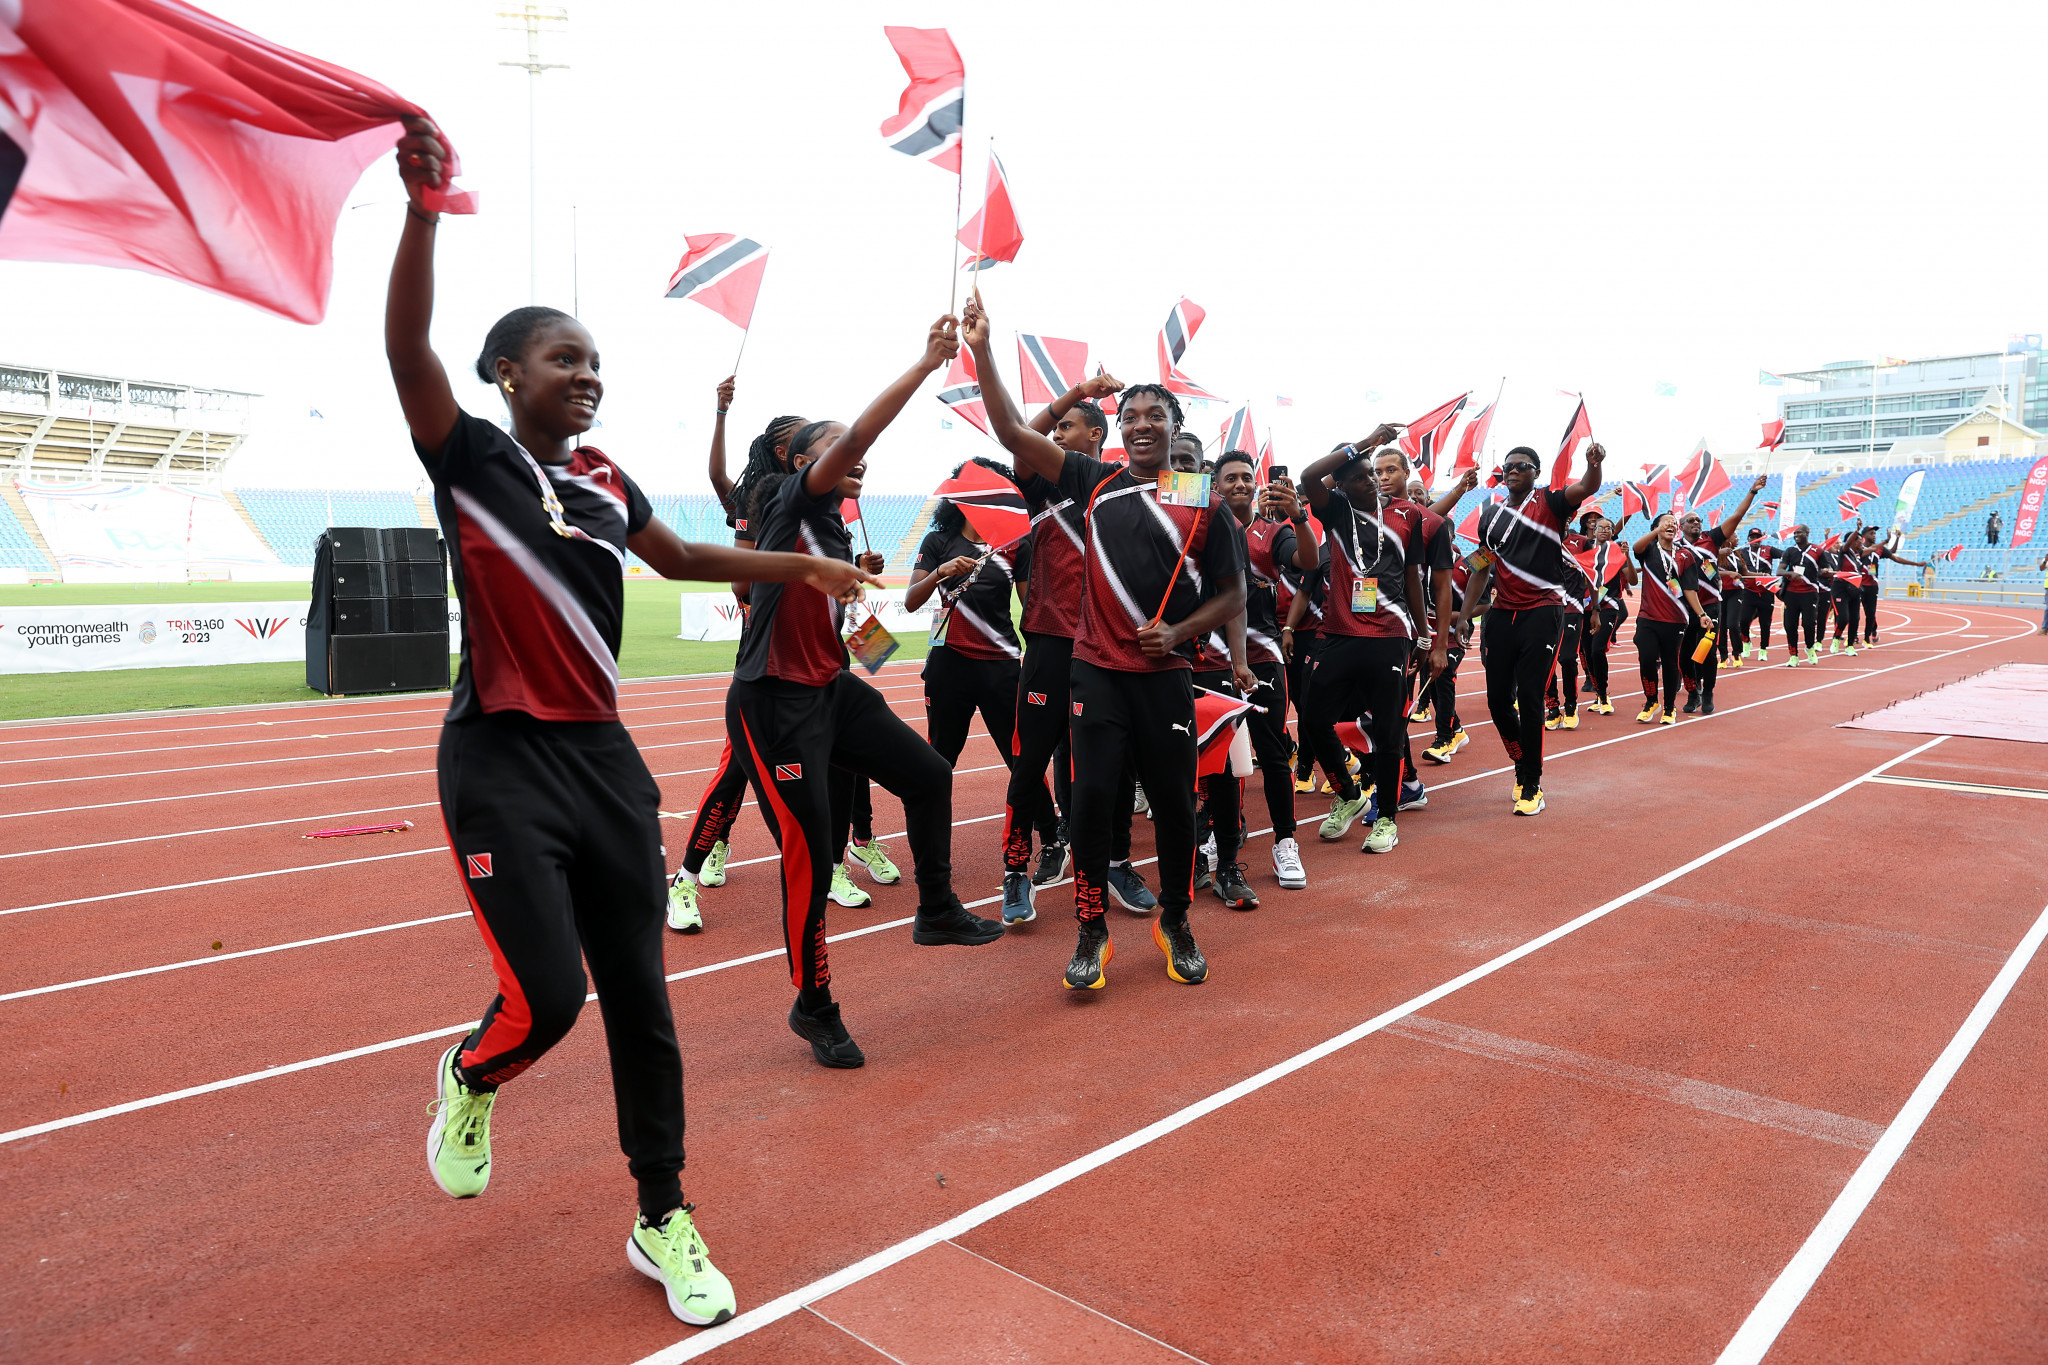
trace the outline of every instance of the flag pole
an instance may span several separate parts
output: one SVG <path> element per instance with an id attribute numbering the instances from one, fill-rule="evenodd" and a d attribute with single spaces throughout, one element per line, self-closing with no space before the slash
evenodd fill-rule
<path id="1" fill-rule="evenodd" d="M 732 374 L 736 377 L 748 338 L 750 334 L 750 325 L 743 329 L 742 340 L 732 368 Z"/>
<path id="2" fill-rule="evenodd" d="M 956 176 L 956 200 L 951 237 L 953 246 L 949 279 L 949 315 L 957 315 L 957 290 L 960 218 L 964 194 L 964 135 L 961 144 L 961 164 Z M 964 74 L 962 80 L 962 108 L 964 112 Z"/>

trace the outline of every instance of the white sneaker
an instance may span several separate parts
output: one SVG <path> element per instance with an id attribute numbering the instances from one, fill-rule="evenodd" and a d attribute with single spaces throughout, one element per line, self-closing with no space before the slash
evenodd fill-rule
<path id="1" fill-rule="evenodd" d="M 1278 884 L 1284 889 L 1304 889 L 1307 884 L 1307 877 L 1301 860 L 1297 841 L 1292 838 L 1275 840 L 1272 850 L 1272 862 Z"/>
<path id="2" fill-rule="evenodd" d="M 853 883 L 844 862 L 834 864 L 828 899 L 846 908 L 860 908 L 871 904 L 872 898 L 868 893 Z"/>
<path id="3" fill-rule="evenodd" d="M 667 925 L 670 929 L 683 933 L 695 933 L 703 928 L 697 883 L 686 870 L 680 868 L 668 887 Z"/>

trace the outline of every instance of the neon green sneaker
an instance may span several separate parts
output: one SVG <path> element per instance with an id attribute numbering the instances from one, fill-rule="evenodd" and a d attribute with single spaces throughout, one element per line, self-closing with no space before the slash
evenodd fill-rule
<path id="1" fill-rule="evenodd" d="M 723 885 L 726 881 L 725 870 L 730 851 L 729 842 L 720 839 L 713 847 L 696 877 L 700 886 L 715 887 Z"/>
<path id="2" fill-rule="evenodd" d="M 730 1281 L 709 1260 L 708 1251 L 693 1223 L 694 1206 L 686 1203 L 670 1213 L 657 1227 L 643 1216 L 637 1219 L 625 1249 L 632 1268 L 664 1285 L 670 1311 L 678 1319 L 693 1326 L 717 1325 L 733 1318 L 737 1305 Z"/>
<path id="3" fill-rule="evenodd" d="M 1327 842 L 1342 838 L 1365 810 L 1369 799 L 1366 793 L 1361 791 L 1357 796 L 1349 800 L 1338 797 L 1319 829 L 1319 837 Z"/>
<path id="4" fill-rule="evenodd" d="M 855 842 L 850 844 L 850 851 L 866 870 L 873 880 L 882 884 L 895 884 L 901 881 L 901 873 L 889 856 L 887 846 L 878 838 L 865 843 Z"/>
<path id="5" fill-rule="evenodd" d="M 1384 817 L 1375 820 L 1360 851 L 1378 854 L 1390 852 L 1398 843 L 1398 837 L 1395 819 Z"/>
<path id="6" fill-rule="evenodd" d="M 434 1180 L 444 1192 L 459 1199 L 480 1196 L 488 1184 L 491 1162 L 488 1124 L 497 1092 L 476 1092 L 463 1085 L 454 1073 L 454 1061 L 463 1043 L 459 1042 L 441 1056 L 438 1071 L 439 1098 L 429 1105 L 435 1116 L 427 1138 L 427 1153 Z"/>
<path id="7" fill-rule="evenodd" d="M 853 883 L 844 862 L 834 864 L 828 896 L 831 901 L 848 908 L 860 908 L 871 904 L 871 896 Z"/>
<path id="8" fill-rule="evenodd" d="M 698 887 L 685 870 L 679 870 L 668 887 L 667 925 L 670 929 L 683 933 L 698 933 L 703 926 L 698 897 Z"/>

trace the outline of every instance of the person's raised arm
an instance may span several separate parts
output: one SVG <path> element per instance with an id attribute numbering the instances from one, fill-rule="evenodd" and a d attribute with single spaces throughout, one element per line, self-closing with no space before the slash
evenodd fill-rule
<path id="1" fill-rule="evenodd" d="M 1123 386 L 1117 379 L 1105 373 L 1087 379 L 1051 402 L 1047 407 L 1029 421 L 1028 426 L 1039 434 L 1049 435 L 1062 417 L 1083 401 L 1099 402 L 1102 398 L 1115 395 Z M 977 356 L 977 369 L 982 367 L 982 360 Z"/>
<path id="2" fill-rule="evenodd" d="M 1633 542 L 1630 547 L 1632 556 L 1639 560 L 1650 545 L 1656 539 L 1655 520 L 1653 519 L 1650 529 L 1642 536 Z"/>
<path id="3" fill-rule="evenodd" d="M 1720 529 L 1723 542 L 1730 542 L 1741 523 L 1748 513 L 1757 495 L 1767 484 L 1767 476 L 1759 475 L 1755 479 L 1738 506 L 1731 515 L 1720 523 Z"/>
<path id="4" fill-rule="evenodd" d="M 1459 480 L 1430 506 L 1430 510 L 1438 516 L 1448 518 L 1463 496 L 1477 487 L 1479 480 L 1477 467 L 1467 470 Z"/>
<path id="5" fill-rule="evenodd" d="M 1603 445 L 1596 441 L 1589 445 L 1585 453 L 1585 468 L 1579 479 L 1562 490 L 1568 507 L 1575 510 L 1586 500 L 1597 494 L 1601 486 L 1605 451 Z"/>
<path id="6" fill-rule="evenodd" d="M 404 417 L 415 441 L 425 449 L 440 449 L 461 416 L 445 370 L 430 345 L 429 331 L 434 301 L 433 253 L 439 214 L 430 214 L 420 205 L 423 190 L 442 185 L 446 153 L 432 122 L 420 116 L 403 119 L 405 135 L 397 145 L 397 160 L 407 196 L 406 215 L 387 290 L 385 341 L 388 361 Z"/>
<path id="7" fill-rule="evenodd" d="M 1064 469 L 1066 453 L 1049 438 L 1024 423 L 1008 395 L 989 350 L 990 321 L 977 295 L 969 297 L 963 311 L 962 335 L 974 357 L 983 401 L 995 437 L 1016 460 L 1019 471 L 1033 474 L 1056 483 Z"/>
<path id="8" fill-rule="evenodd" d="M 822 455 L 803 469 L 804 492 L 814 499 L 825 497 L 865 456 L 867 452 L 929 376 L 948 365 L 959 350 L 958 321 L 949 314 L 937 319 L 929 330 L 924 355 L 901 376 L 885 388 Z"/>
<path id="9" fill-rule="evenodd" d="M 1905 565 L 1923 568 L 1927 567 L 1927 562 L 1910 559 L 1893 552 L 1889 556 L 1894 562 Z M 2048 569 L 2048 558 L 2045 558 L 2039 568 Z"/>
<path id="10" fill-rule="evenodd" d="M 862 584 L 880 585 L 879 579 L 871 572 L 841 560 L 805 554 L 760 552 L 684 541 L 658 517 L 628 538 L 627 547 L 666 579 L 705 581 L 721 579 L 748 581 L 805 582 L 842 601 L 858 600 Z"/>
<path id="11" fill-rule="evenodd" d="M 709 477 L 715 494 L 722 508 L 729 513 L 733 511 L 732 496 L 735 484 L 727 472 L 726 449 L 726 418 L 735 394 L 736 376 L 730 376 L 717 387 L 717 403 L 709 459 Z"/>

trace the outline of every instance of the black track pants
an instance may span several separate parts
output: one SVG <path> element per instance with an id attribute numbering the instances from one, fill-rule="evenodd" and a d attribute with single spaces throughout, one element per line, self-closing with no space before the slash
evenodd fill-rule
<path id="1" fill-rule="evenodd" d="M 1243 807 L 1244 774 L 1225 772 L 1200 778 L 1202 800 L 1197 813 L 1195 839 L 1198 847 L 1212 835 L 1216 839 L 1218 868 L 1236 861 L 1244 830 Z M 1235 696 L 1239 694 L 1231 671 L 1198 671 L 1192 673 L 1192 686 Z M 1246 724 L 1258 713 L 1248 713 Z"/>
<path id="2" fill-rule="evenodd" d="M 1490 716 L 1515 767 L 1517 784 L 1531 793 L 1541 788 L 1544 696 L 1550 674 L 1556 666 L 1564 614 L 1562 605 L 1512 611 L 1495 606 L 1482 617 L 1481 648 Z"/>
<path id="3" fill-rule="evenodd" d="M 1117 803 L 1127 764 L 1134 768 L 1152 809 L 1162 919 L 1184 920 L 1191 900 L 1194 848 L 1195 750 L 1193 692 L 1188 669 L 1143 673 L 1105 669 L 1075 658 L 1070 677 L 1074 810 L 1069 822 L 1075 868 L 1076 914 L 1084 927 L 1101 925 Z"/>
<path id="4" fill-rule="evenodd" d="M 440 803 L 455 861 L 497 975 L 499 992 L 457 1054 L 458 1074 L 472 1088 L 493 1089 L 523 1072 L 571 1030 L 593 985 L 598 993 L 614 1087 L 621 1147 L 639 1187 L 641 1212 L 656 1218 L 682 1203 L 679 1174 L 684 1164 L 683 1072 L 664 974 L 665 872 L 658 813 L 660 793 L 628 732 L 617 722 L 550 722 L 502 711 L 443 726 L 436 757 Z"/>
<path id="5" fill-rule="evenodd" d="M 727 840 L 744 803 L 747 787 L 746 770 L 735 760 L 732 742 L 728 736 L 711 779 L 699 801 L 685 848 L 683 866 L 695 877 L 716 843 Z"/>
<path id="6" fill-rule="evenodd" d="M 1680 687 L 1679 651 L 1685 627 L 1679 623 L 1639 617 L 1637 622 L 1636 641 L 1642 685 L 1646 699 L 1645 710 L 1659 705 L 1659 684 L 1661 673 L 1663 707 L 1674 712 L 1678 709 L 1677 695 Z"/>
<path id="7" fill-rule="evenodd" d="M 1761 651 L 1769 648 L 1772 623 L 1778 604 L 1776 594 L 1769 592 L 1758 592 L 1753 620 L 1759 624 L 1758 646 Z"/>
<path id="8" fill-rule="evenodd" d="M 1710 649 L 1704 662 L 1695 662 L 1693 656 L 1696 648 L 1708 629 L 1717 627 L 1724 604 L 1716 602 L 1702 602 L 1703 618 L 1687 625 L 1681 638 L 1680 651 L 1680 669 L 1687 691 L 1694 692 L 1703 688 L 1711 692 L 1717 680 L 1719 661 L 1715 652 Z"/>
<path id="9" fill-rule="evenodd" d="M 891 710 L 875 689 L 846 671 L 824 686 L 816 687 L 775 679 L 733 682 L 727 697 L 728 724 L 742 736 L 738 754 L 754 787 L 762 815 L 781 850 L 785 944 L 793 983 L 799 990 L 824 991 L 831 982 L 825 942 L 825 903 L 837 858 L 833 788 L 849 789 L 831 770 L 869 778 L 902 800 L 921 906 L 943 903 L 951 893 L 951 766 Z"/>
<path id="10" fill-rule="evenodd" d="M 1437 745 L 1450 743 L 1460 727 L 1456 701 L 1456 680 L 1458 671 L 1466 652 L 1466 646 L 1453 637 L 1448 653 L 1446 668 L 1432 680 L 1429 691 L 1429 700 Z"/>
<path id="11" fill-rule="evenodd" d="M 1721 657 L 1725 660 L 1740 655 L 1747 643 L 1750 626 L 1757 610 L 1756 593 L 1744 588 L 1738 588 L 1724 594 L 1721 640 Z"/>
<path id="12" fill-rule="evenodd" d="M 1397 805 L 1402 759 L 1402 737 L 1407 725 L 1403 703 L 1404 677 L 1412 643 L 1403 637 L 1324 636 L 1310 684 L 1309 715 L 1303 726 L 1317 747 L 1317 760 L 1345 800 L 1355 797 L 1359 790 L 1344 764 L 1344 748 L 1333 728 L 1340 722 L 1354 722 L 1364 730 L 1373 747 L 1366 764 L 1366 779 L 1376 787 L 1380 813 L 1391 817 Z"/>
<path id="13" fill-rule="evenodd" d="M 1610 679 L 1609 650 L 1621 624 L 1627 617 L 1626 606 L 1617 599 L 1607 598 L 1599 602 L 1594 612 L 1587 616 L 1581 647 L 1587 682 L 1597 698 L 1604 701 L 1610 699 Z"/>
<path id="14" fill-rule="evenodd" d="M 1557 665 L 1546 693 L 1546 704 L 1556 706 L 1563 714 L 1575 711 L 1579 705 L 1578 682 L 1580 655 L 1580 639 L 1585 618 L 1581 613 L 1565 612 L 1557 652 Z"/>
<path id="15" fill-rule="evenodd" d="M 1881 588 L 1876 581 L 1860 586 L 1859 597 L 1863 615 L 1863 636 L 1866 643 L 1877 643 L 1877 609 Z"/>
<path id="16" fill-rule="evenodd" d="M 1293 651 L 1285 666 L 1289 698 L 1295 712 L 1297 736 L 1305 734 L 1306 699 L 1309 676 L 1319 633 L 1303 628 L 1293 635 Z M 1295 746 L 1295 773 L 1301 777 L 1309 777 L 1314 771 L 1313 746 L 1303 737 Z"/>
<path id="17" fill-rule="evenodd" d="M 1788 647 L 1796 653 L 1803 648 L 1811 648 L 1818 643 L 1825 609 L 1823 592 L 1815 591 L 1806 593 L 1787 593 L 1784 599 L 1784 631 Z"/>
<path id="18" fill-rule="evenodd" d="M 1032 828 L 1037 827 L 1042 843 L 1049 842 L 1057 827 L 1045 824 L 1046 771 L 1068 738 L 1072 639 L 1054 635 L 1026 633 L 1024 657 L 1011 693 L 1011 740 L 1002 747 L 1011 758 L 1003 828 L 1004 871 L 1021 873 L 1029 868 Z"/>
<path id="19" fill-rule="evenodd" d="M 1860 611 L 1860 591 L 1858 586 L 1837 584 L 1832 589 L 1834 616 L 1833 638 L 1842 639 L 1846 633 L 1848 643 L 1853 646 L 1857 639 L 1857 623 Z"/>
<path id="20" fill-rule="evenodd" d="M 928 736 L 933 747 L 951 765 L 956 765 L 975 714 L 980 713 L 990 738 L 1013 776 L 1020 761 L 1015 734 L 1020 698 L 1020 666 L 1018 661 L 973 659 L 943 645 L 931 649 L 923 669 Z M 1026 820 L 1038 832 L 1041 844 L 1055 842 L 1058 817 L 1042 763 L 1034 782 L 1025 784 Z M 1012 835 L 1007 810 L 1004 835 L 1006 850 Z"/>
<path id="21" fill-rule="evenodd" d="M 1266 711 L 1251 713 L 1247 719 L 1256 765 L 1260 774 L 1275 841 L 1295 837 L 1294 795 L 1289 762 L 1291 750 L 1285 724 L 1289 679 L 1284 665 L 1273 662 L 1255 662 L 1250 667 L 1264 685 L 1253 693 L 1252 700 Z"/>

